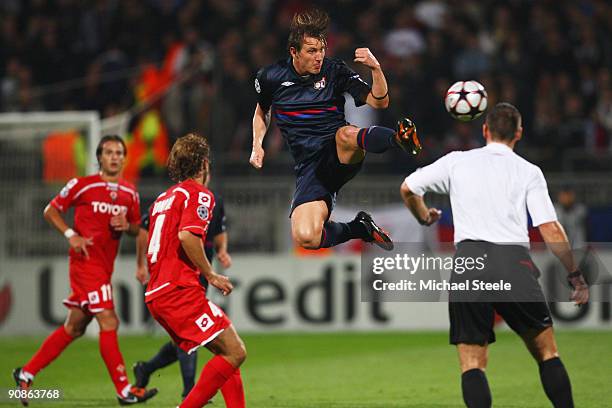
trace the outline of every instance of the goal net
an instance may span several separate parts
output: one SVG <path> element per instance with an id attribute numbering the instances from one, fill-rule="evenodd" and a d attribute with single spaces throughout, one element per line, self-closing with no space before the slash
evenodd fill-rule
<path id="1" fill-rule="evenodd" d="M 69 179 L 93 172 L 97 167 L 95 156 L 95 149 L 102 133 L 101 124 L 98 112 L 58 112 L 6 113 L 0 114 L 0 223 L 4 226 L 0 230 L 0 257 L 19 257 L 60 254 L 65 253 L 65 243 L 58 234 L 47 226 L 42 216 L 42 211 L 48 202 Z"/>

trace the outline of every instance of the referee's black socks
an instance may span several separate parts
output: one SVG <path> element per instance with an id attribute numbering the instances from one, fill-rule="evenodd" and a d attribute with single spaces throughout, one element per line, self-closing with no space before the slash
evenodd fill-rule
<path id="1" fill-rule="evenodd" d="M 462 390 L 464 402 L 468 408 L 491 408 L 492 400 L 491 394 L 486 376 L 482 370 L 476 368 L 467 371 L 462 374 Z"/>
<path id="2" fill-rule="evenodd" d="M 546 394 L 549 399 L 555 408 L 572 408 L 574 407 L 570 380 L 566 370 L 561 360 L 557 357 L 553 358 L 539 363 L 539 369 L 541 381 Z"/>

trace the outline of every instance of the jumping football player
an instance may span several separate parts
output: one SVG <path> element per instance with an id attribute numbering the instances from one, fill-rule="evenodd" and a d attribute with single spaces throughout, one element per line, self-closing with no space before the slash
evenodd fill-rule
<path id="1" fill-rule="evenodd" d="M 295 160 L 296 188 L 291 207 L 292 237 L 298 245 L 310 249 L 335 246 L 351 239 L 362 239 L 389 250 L 393 247 L 390 237 L 374 223 L 370 215 L 362 211 L 349 223 L 329 221 L 338 190 L 360 171 L 366 152 L 382 153 L 390 149 L 401 148 L 412 154 L 417 154 L 421 149 L 414 124 L 407 118 L 399 120 L 396 130 L 377 126 L 360 129 L 347 123 L 344 114 L 344 92 L 351 94 L 357 106 L 365 104 L 377 109 L 386 108 L 389 104 L 387 83 L 379 62 L 368 48 L 358 48 L 355 52 L 355 61 L 369 68 L 373 77 L 371 87 L 341 60 L 326 57 L 326 34 L 329 18 L 326 13 L 316 9 L 295 14 L 292 20 L 288 44 L 289 57 L 259 71 L 254 84 L 259 99 L 253 116 L 253 148 L 249 163 L 258 169 L 262 168 L 264 157 L 263 140 L 273 114 Z"/>
<path id="2" fill-rule="evenodd" d="M 138 233 L 140 212 L 138 195 L 133 185 L 120 178 L 126 154 L 126 147 L 121 137 L 112 135 L 103 137 L 99 142 L 96 153 L 100 169 L 98 174 L 70 180 L 44 210 L 44 218 L 67 238 L 70 246 L 69 257 L 69 268 L 71 295 L 63 301 L 68 310 L 68 315 L 64 324 L 50 335 L 43 343 L 35 355 L 25 365 L 14 370 L 13 375 L 19 389 L 29 389 L 35 376 L 44 368 L 59 356 L 72 341 L 83 335 L 87 327 L 94 317 L 100 326 L 99 340 L 100 352 L 113 382 L 120 405 L 128 405 L 146 401 L 157 393 L 156 389 L 147 390 L 133 386 L 129 383 L 123 359 L 117 340 L 118 318 L 114 310 L 111 281 L 111 277 L 120 239 L 123 231 L 133 236 Z M 74 206 L 74 226 L 70 229 L 62 214 Z M 24 406 L 29 405 L 26 397 L 21 400 Z"/>
<path id="3" fill-rule="evenodd" d="M 205 366 L 198 381 L 180 407 L 203 407 L 220 389 L 228 408 L 245 408 L 245 397 L 239 368 L 247 356 L 245 347 L 229 319 L 221 309 L 205 297 L 206 292 L 199 279 L 200 275 L 227 296 L 233 288 L 228 278 L 215 272 L 206 258 L 203 246 L 215 206 L 213 194 L 204 186 L 209 167 L 209 147 L 205 138 L 194 134 L 189 134 L 178 139 L 172 148 L 168 162 L 168 168 L 172 179 L 178 183 L 159 195 L 150 211 L 150 230 L 147 257 L 150 278 L 145 295 L 145 301 L 151 314 L 166 330 L 181 349 L 190 354 L 203 345 L 216 355 Z"/>

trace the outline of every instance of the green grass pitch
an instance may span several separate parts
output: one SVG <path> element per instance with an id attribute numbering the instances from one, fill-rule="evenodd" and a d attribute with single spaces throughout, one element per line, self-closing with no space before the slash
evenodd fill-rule
<path id="1" fill-rule="evenodd" d="M 293 334 L 243 335 L 249 355 L 242 370 L 249 407 L 273 408 L 278 407 L 408 408 L 463 407 L 458 366 L 455 349 L 447 344 L 447 333 L 397 333 Z M 59 402 L 31 402 L 30 407 L 117 407 L 114 391 L 98 351 L 97 340 L 84 337 L 72 344 L 60 358 L 40 373 L 35 382 L 36 388 L 63 388 L 65 398 Z M 612 332 L 562 332 L 557 335 L 560 352 L 572 380 L 577 407 L 612 407 Z M 511 333 L 498 333 L 498 340 L 490 349 L 488 376 L 495 407 L 550 407 L 541 387 L 537 368 L 519 338 Z M 0 338 L 0 388 L 12 386 L 11 370 L 26 361 L 37 348 L 43 338 Z M 142 406 L 155 407 L 175 407 L 180 401 L 181 383 L 178 364 L 159 371 L 152 379 L 150 384 L 159 388 L 159 395 Z M 128 368 L 134 361 L 148 358 L 166 341 L 166 337 L 122 336 L 120 342 Z M 199 370 L 210 355 L 207 350 L 199 350 Z M 225 407 L 222 398 L 218 394 L 212 407 Z M 4 395 L 2 406 L 19 406 L 15 402 L 8 404 Z"/>

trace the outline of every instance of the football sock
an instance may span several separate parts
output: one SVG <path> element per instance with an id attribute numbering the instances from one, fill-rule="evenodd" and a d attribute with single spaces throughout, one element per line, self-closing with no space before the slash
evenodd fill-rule
<path id="1" fill-rule="evenodd" d="M 197 363 L 197 351 L 192 352 L 194 353 L 189 354 L 176 346 L 176 351 L 179 362 L 184 388 L 182 396 L 184 397 L 188 395 L 192 388 L 194 387 Z"/>
<path id="2" fill-rule="evenodd" d="M 468 408 L 487 408 L 491 407 L 492 399 L 487 379 L 485 373 L 481 370 L 477 368 L 466 371 L 462 375 L 462 389 L 464 402 Z"/>
<path id="3" fill-rule="evenodd" d="M 232 377 L 236 370 L 230 363 L 220 356 L 214 356 L 205 366 L 202 371 L 199 380 L 180 406 L 182 408 L 202 407 L 209 401 L 226 382 L 226 381 Z M 227 408 L 236 408 L 232 406 L 227 405 Z"/>
<path id="4" fill-rule="evenodd" d="M 146 371 L 150 374 L 159 369 L 167 366 L 177 361 L 177 350 L 178 346 L 171 342 L 167 342 L 161 347 L 156 355 L 148 361 L 144 363 L 144 367 Z"/>
<path id="5" fill-rule="evenodd" d="M 65 348 L 75 339 L 66 332 L 65 326 L 61 326 L 47 337 L 38 350 L 27 364 L 23 366 L 22 371 L 33 376 L 35 375 L 60 355 Z"/>
<path id="6" fill-rule="evenodd" d="M 348 225 L 348 226 L 350 230 L 351 238 L 367 239 L 369 236 L 366 228 L 361 222 L 356 219 L 354 219 L 346 224 Z"/>
<path id="7" fill-rule="evenodd" d="M 574 406 L 570 380 L 566 370 L 561 360 L 557 357 L 539 363 L 539 369 L 541 381 L 546 394 L 549 399 L 555 408 L 573 408 Z"/>
<path id="8" fill-rule="evenodd" d="M 389 128 L 377 126 L 372 126 L 368 128 L 360 128 L 357 134 L 357 145 L 368 152 L 377 153 L 383 153 L 389 149 L 398 147 L 394 140 L 396 132 L 395 130 Z"/>
<path id="9" fill-rule="evenodd" d="M 325 222 L 322 232 L 320 247 L 323 248 L 327 248 L 335 246 L 345 242 L 351 239 L 368 237 L 364 226 L 358 221 L 354 220 L 350 222 L 344 223 L 329 221 Z"/>
<path id="10" fill-rule="evenodd" d="M 99 345 L 100 353 L 104 361 L 110 376 L 115 386 L 118 395 L 125 396 L 124 392 L 129 386 L 128 379 L 123 358 L 119 348 L 117 336 L 117 330 L 99 331 Z"/>
<path id="11" fill-rule="evenodd" d="M 226 382 L 221 388 L 221 390 L 226 406 L 226 407 L 239 408 L 243 408 L 246 406 L 244 390 L 240 372 L 238 368 L 234 373 Z"/>

